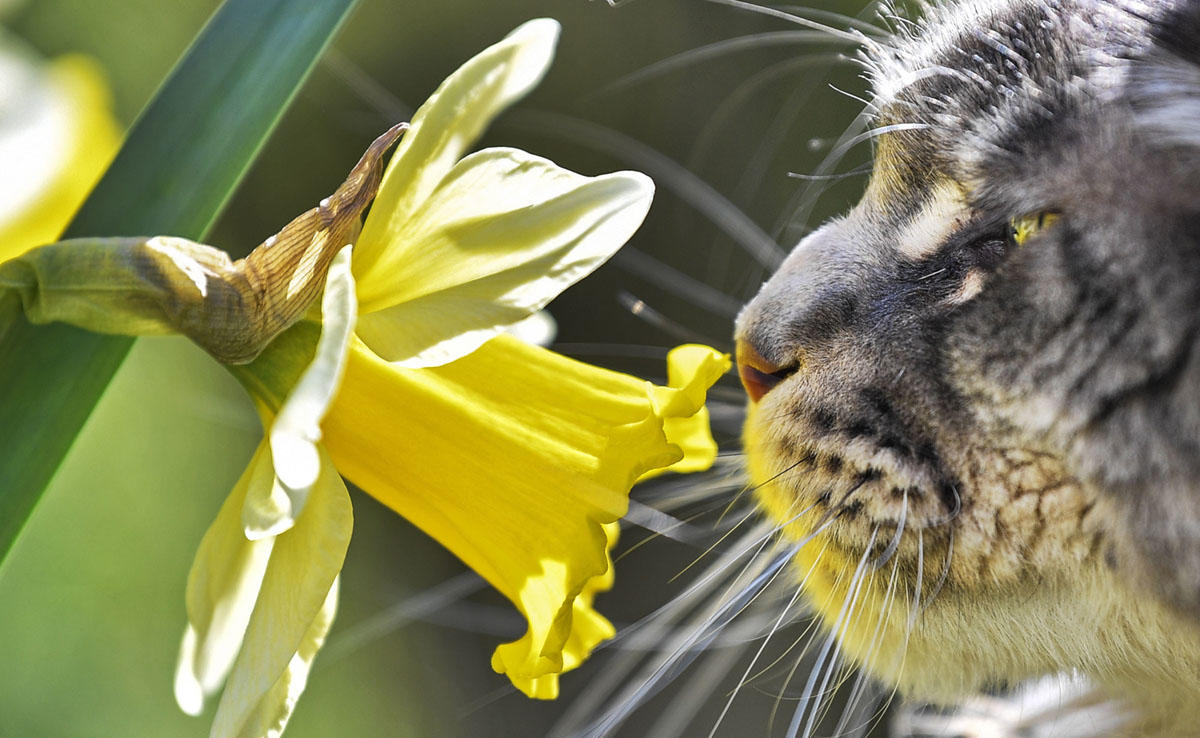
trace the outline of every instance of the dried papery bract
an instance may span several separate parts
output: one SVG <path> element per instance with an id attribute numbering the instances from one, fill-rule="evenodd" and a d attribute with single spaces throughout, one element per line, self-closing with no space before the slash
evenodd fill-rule
<path id="1" fill-rule="evenodd" d="M 375 140 L 339 188 L 316 207 L 304 212 L 242 259 L 233 262 L 224 251 L 181 238 L 158 236 L 151 238 L 74 239 L 40 247 L 0 266 L 0 288 L 16 292 L 31 323 L 63 321 L 97 332 L 139 335 L 184 334 L 224 364 L 241 364 L 253 360 L 275 337 L 302 317 L 322 290 L 330 262 L 340 249 L 357 238 L 362 214 L 377 193 L 382 175 L 381 158 L 408 127 L 401 122 Z"/>

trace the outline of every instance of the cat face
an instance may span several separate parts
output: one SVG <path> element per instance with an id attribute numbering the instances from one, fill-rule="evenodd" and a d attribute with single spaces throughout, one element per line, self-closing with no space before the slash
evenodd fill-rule
<path id="1" fill-rule="evenodd" d="M 1078 668 L 1102 682 L 1125 683 L 1151 672 L 1184 678 L 1187 695 L 1200 683 L 1200 372 L 1194 355 L 1200 304 L 1200 8 L 1186 4 L 1091 2 L 973 2 L 933 10 L 912 34 L 867 51 L 873 87 L 875 161 L 871 182 L 857 207 L 806 237 L 738 318 L 739 370 L 752 400 L 744 440 L 760 504 L 798 545 L 796 557 L 808 596 L 848 653 L 887 680 L 935 700 L 1051 671 Z"/>

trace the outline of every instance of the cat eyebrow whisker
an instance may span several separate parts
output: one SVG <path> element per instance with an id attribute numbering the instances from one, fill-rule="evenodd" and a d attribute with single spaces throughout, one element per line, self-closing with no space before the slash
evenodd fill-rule
<path id="1" fill-rule="evenodd" d="M 741 0 L 705 0 L 708 2 L 773 17 L 824 33 L 831 37 L 855 44 L 874 48 L 879 46 L 879 42 L 857 29 L 843 30 L 791 13 L 778 9 L 759 5 Z"/>
<path id="2" fill-rule="evenodd" d="M 864 98 L 842 89 L 831 83 L 827 83 L 827 87 L 832 90 L 850 99 L 860 103 L 868 107 L 872 106 L 872 102 Z"/>
<path id="3" fill-rule="evenodd" d="M 787 253 L 751 218 L 740 208 L 693 172 L 656 149 L 609 127 L 568 115 L 531 110 L 511 110 L 506 117 L 507 124 L 520 128 L 563 139 L 610 155 L 625 162 L 650 176 L 656 183 L 669 189 L 728 236 L 761 265 L 773 269 L 781 264 Z"/>
<path id="4" fill-rule="evenodd" d="M 581 102 L 587 103 L 599 98 L 615 94 L 652 79 L 705 61 L 743 50 L 777 46 L 791 46 L 830 42 L 829 36 L 822 31 L 810 30 L 787 30 L 756 33 L 718 41 L 672 55 L 642 67 L 635 71 L 622 76 L 581 98 Z M 840 56 L 844 61 L 851 61 L 850 57 Z"/>
<path id="5" fill-rule="evenodd" d="M 845 179 L 867 173 L 871 172 L 874 164 L 868 163 L 854 168 L 845 172 L 833 174 L 824 174 L 820 175 L 795 172 L 787 172 L 789 178 L 812 182 L 821 181 L 835 181 Z"/>

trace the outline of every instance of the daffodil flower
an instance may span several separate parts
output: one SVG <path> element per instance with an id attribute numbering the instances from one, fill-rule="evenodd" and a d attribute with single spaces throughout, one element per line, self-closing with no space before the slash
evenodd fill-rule
<path id="1" fill-rule="evenodd" d="M 230 672 L 213 726 L 213 735 L 274 735 L 282 730 L 333 616 L 337 579 L 351 531 L 349 500 L 339 473 L 435 537 L 515 603 L 529 622 L 523 638 L 496 648 L 492 666 L 532 697 L 553 698 L 559 673 L 578 665 L 598 643 L 612 635 L 612 625 L 592 609 L 592 596 L 612 583 L 608 549 L 637 477 L 674 464 L 711 464 L 712 442 L 700 443 L 704 391 L 728 368 L 727 358 L 700 346 L 676 350 L 668 388 L 583 364 L 501 334 L 610 256 L 641 223 L 652 195 L 650 181 L 634 172 L 586 178 L 518 150 L 492 149 L 461 157 L 496 113 L 538 82 L 550 62 L 559 27 L 551 21 L 534 21 L 473 59 L 448 79 L 418 113 L 389 165 L 376 200 L 350 255 L 345 251 L 332 262 L 322 306 L 323 327 L 304 321 L 281 335 L 255 362 L 235 370 L 262 409 L 267 436 L 201 545 L 187 587 L 189 619 L 175 682 L 179 703 L 193 713 Z M 663 430 L 666 419 L 683 421 L 696 455 L 688 460 Z"/>
<path id="2" fill-rule="evenodd" d="M 80 55 L 67 55 L 47 64 L 22 48 L 19 42 L 0 29 L 0 159 L 5 165 L 0 171 L 0 263 L 24 252 L 30 248 L 56 239 L 115 153 L 121 135 L 112 114 L 108 91 L 102 75 L 94 62 Z"/>
<path id="3" fill-rule="evenodd" d="M 613 629 L 591 603 L 613 581 L 609 549 L 633 482 L 665 468 L 686 471 L 710 465 L 715 451 L 703 409 L 705 391 L 728 367 L 728 358 L 706 347 L 681 347 L 669 356 L 668 388 L 574 361 L 503 333 L 611 256 L 641 224 L 653 194 L 650 179 L 630 171 L 588 178 L 516 149 L 494 148 L 463 156 L 493 117 L 540 81 L 552 58 L 559 25 L 543 19 L 525 24 L 454 72 L 417 112 L 380 181 L 377 163 L 404 127 L 398 125 L 375 142 L 338 191 L 236 263 L 217 249 L 171 237 L 52 243 L 0 265 L 0 305 L 18 305 L 35 323 L 61 319 L 95 330 L 139 334 L 183 332 L 226 363 L 249 391 L 262 416 L 266 436 L 202 541 L 187 584 L 188 621 L 175 680 L 177 701 L 192 714 L 226 681 L 211 731 L 218 736 L 278 735 L 284 728 L 334 616 L 339 574 L 353 525 L 344 476 L 436 538 L 513 602 L 528 622 L 524 637 L 496 648 L 491 665 L 531 697 L 553 698 L 559 673 L 577 666 Z M 374 195 L 374 203 L 360 231 L 358 217 Z M 309 307 L 323 290 L 319 315 Z"/>

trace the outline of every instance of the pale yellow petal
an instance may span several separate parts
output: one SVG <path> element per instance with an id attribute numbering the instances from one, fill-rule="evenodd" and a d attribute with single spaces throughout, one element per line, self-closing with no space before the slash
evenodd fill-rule
<path id="1" fill-rule="evenodd" d="M 524 23 L 503 40 L 478 54 L 450 75 L 418 111 L 387 168 L 380 190 L 360 236 L 355 261 L 355 274 L 360 277 L 370 271 L 384 250 L 395 247 L 394 232 L 402 228 L 440 183 L 442 179 L 501 111 L 530 90 L 542 79 L 552 59 L 560 28 L 557 22 L 550 19 L 539 19 Z M 406 244 L 410 248 L 419 248 L 420 244 Z"/>
<path id="2" fill-rule="evenodd" d="M 296 654 L 315 648 L 313 639 L 314 625 L 326 616 L 328 596 L 343 563 L 352 528 L 350 500 L 344 484 L 322 449 L 321 474 L 310 492 L 305 509 L 293 528 L 273 539 L 274 544 L 256 604 L 245 633 L 245 637 L 222 696 L 212 727 L 212 736 L 244 736 L 248 729 L 285 716 L 296 699 L 291 686 L 277 689 L 282 677 L 287 685 L 303 686 L 286 676 Z"/>
<path id="3" fill-rule="evenodd" d="M 242 515 L 247 537 L 253 539 L 279 534 L 290 528 L 301 513 L 310 490 L 320 472 L 319 442 L 321 438 L 320 423 L 340 385 L 348 348 L 355 326 L 356 302 L 353 278 L 351 274 L 351 248 L 347 246 L 341 250 L 331 263 L 322 300 L 322 328 L 315 355 L 296 383 L 270 426 L 269 437 L 276 478 L 273 487 L 249 495 Z"/>
<path id="4" fill-rule="evenodd" d="M 581 654 L 610 632 L 581 596 L 593 580 L 608 573 L 607 538 L 602 525 L 617 520 L 627 509 L 629 487 L 642 471 L 676 462 L 682 454 L 664 438 L 659 412 L 693 415 L 700 407 L 679 390 L 658 390 L 642 380 L 583 364 L 501 334 L 459 362 L 431 369 L 410 370 L 393 367 L 357 345 L 352 347 L 343 387 L 324 423 L 327 445 L 340 470 L 351 480 L 443 543 L 517 605 L 530 623 L 526 637 L 498 649 L 496 665 L 521 686 L 567 667 L 565 650 L 578 629 Z"/>
<path id="5" fill-rule="evenodd" d="M 111 111 L 111 99 L 102 73 L 96 63 L 82 56 L 65 56 L 51 63 L 44 73 L 39 70 L 15 83 L 12 75 L 20 73 L 11 66 L 22 62 L 6 54 L 0 61 L 0 75 L 13 99 L 12 107 L 0 92 L 0 118 L 5 132 L 0 135 L 0 158 L 6 165 L 0 176 L 0 263 L 35 246 L 55 241 L 107 166 L 118 147 L 121 133 Z"/>
<path id="6" fill-rule="evenodd" d="M 305 635 L 300 648 L 288 663 L 287 669 L 247 719 L 241 731 L 240 738 L 277 738 L 281 736 L 304 688 L 316 654 L 322 645 L 335 617 L 338 597 L 338 578 L 334 582 L 317 617 Z"/>
<path id="7" fill-rule="evenodd" d="M 217 517 L 201 541 L 188 579 L 186 600 L 188 623 L 176 671 L 175 694 L 180 707 L 190 714 L 199 714 L 204 697 L 216 691 L 228 672 L 242 644 L 245 631 L 259 593 L 273 545 L 273 539 L 248 541 L 243 534 L 241 512 L 247 492 L 251 488 L 271 485 L 274 475 L 269 448 L 264 441 L 259 447 L 246 470 L 221 508 Z"/>
<path id="8" fill-rule="evenodd" d="M 622 172 L 589 178 L 561 168 L 549 161 L 515 149 L 496 148 L 481 151 L 460 161 L 412 219 L 393 232 L 395 243 L 369 272 L 359 271 L 360 337 L 382 358 L 409 367 L 441 365 L 463 356 L 503 329 L 544 307 L 550 300 L 611 257 L 642 223 L 653 196 L 653 182 L 640 173 Z"/>

